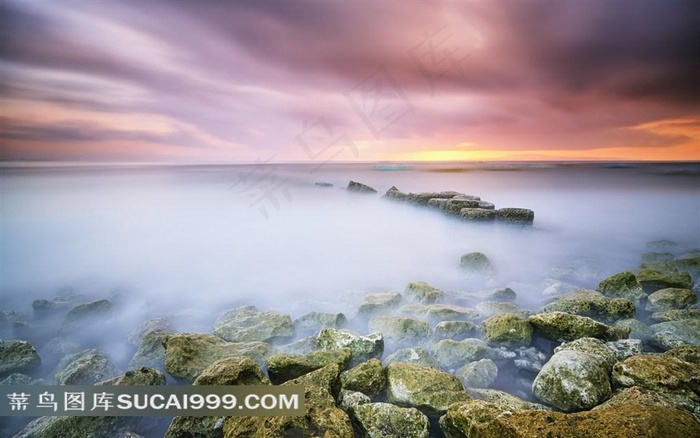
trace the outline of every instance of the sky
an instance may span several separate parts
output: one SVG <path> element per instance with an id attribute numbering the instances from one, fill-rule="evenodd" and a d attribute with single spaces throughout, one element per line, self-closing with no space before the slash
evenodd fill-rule
<path id="1" fill-rule="evenodd" d="M 193 1 L 0 1 L 0 160 L 202 163 L 290 161 L 533 160 L 700 160 L 700 53 L 695 49 L 700 37 L 700 2 L 668 0 L 600 1 L 595 0 L 454 2 L 416 1 L 197 2 Z"/>

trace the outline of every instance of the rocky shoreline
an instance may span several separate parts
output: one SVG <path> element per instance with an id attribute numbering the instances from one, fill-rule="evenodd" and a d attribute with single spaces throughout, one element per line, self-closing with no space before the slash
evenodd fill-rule
<path id="1" fill-rule="evenodd" d="M 597 290 L 577 288 L 573 270 L 559 270 L 559 283 L 545 282 L 531 287 L 547 302 L 537 309 L 522 306 L 517 290 L 507 287 L 469 291 L 445 290 L 421 281 L 409 282 L 403 291 L 366 293 L 358 307 L 346 313 L 309 312 L 295 319 L 283 313 L 245 306 L 223 311 L 212 325 L 199 332 L 177 332 L 172 314 L 142 322 L 123 342 L 135 351 L 124 373 L 105 353 L 77 342 L 74 333 L 107 329 L 119 319 L 119 306 L 108 299 L 84 302 L 85 296 L 71 295 L 34 301 L 32 317 L 9 311 L 0 312 L 0 328 L 14 340 L 0 340 L 0 379 L 2 384 L 159 385 L 304 385 L 307 415 L 300 417 L 177 417 L 161 428 L 167 437 L 270 437 L 293 436 L 344 437 L 517 437 L 700 436 L 700 310 L 697 305 L 700 271 L 700 251 L 677 254 L 658 250 L 644 254 L 639 268 L 600 279 Z M 1 430 L 2 436 L 31 437 L 136 437 L 152 434 L 159 428 L 158 419 L 130 417 L 41 417 L 27 424 Z M 498 276 L 486 253 L 467 253 L 454 265 L 467 277 L 493 281 Z M 435 199 L 451 200 L 424 194 L 405 196 L 427 206 Z M 654 249 L 672 243 L 655 242 Z M 20 339 L 32 332 L 32 342 Z"/>

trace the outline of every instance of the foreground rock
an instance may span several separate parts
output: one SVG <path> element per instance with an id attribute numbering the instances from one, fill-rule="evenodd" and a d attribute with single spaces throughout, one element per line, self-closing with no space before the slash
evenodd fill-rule
<path id="1" fill-rule="evenodd" d="M 364 336 L 349 330 L 339 330 L 328 328 L 321 331 L 316 341 L 316 345 L 319 350 L 327 351 L 345 348 L 350 349 L 351 355 L 350 367 L 373 358 L 380 358 L 384 350 L 384 340 L 381 333 L 374 333 Z"/>
<path id="2" fill-rule="evenodd" d="M 467 390 L 470 395 L 476 399 L 496 404 L 498 406 L 502 409 L 507 411 L 518 410 L 534 410 L 551 411 L 551 408 L 542 404 L 529 402 L 512 395 L 505 392 L 493 389 L 469 388 Z"/>
<path id="3" fill-rule="evenodd" d="M 341 369 L 334 364 L 312 372 L 301 377 L 285 383 L 281 386 L 292 385 L 300 385 L 304 387 L 306 412 L 305 416 L 291 417 L 282 416 L 272 417 L 229 417 L 224 424 L 224 438 L 248 437 L 253 438 L 275 438 L 287 436 L 347 437 L 352 437 L 354 433 L 350 419 L 344 411 L 336 407 L 339 399 L 340 385 L 339 374 Z"/>
<path id="4" fill-rule="evenodd" d="M 41 364 L 41 360 L 34 346 L 28 342 L 19 340 L 0 340 L 0 376 L 6 374 L 17 372 L 32 370 Z"/>
<path id="5" fill-rule="evenodd" d="M 429 438 L 429 422 L 427 417 L 415 408 L 403 408 L 387 403 L 372 403 L 354 406 L 349 409 L 352 420 L 360 437 L 407 438 Z"/>
<path id="6" fill-rule="evenodd" d="M 59 369 L 55 376 L 55 380 L 60 384 L 67 385 L 91 385 L 96 383 L 116 376 L 119 372 L 104 353 L 95 349 L 89 349 L 64 357 L 61 361 L 58 367 Z"/>
<path id="7" fill-rule="evenodd" d="M 22 431 L 15 435 L 15 438 L 78 438 L 93 437 L 97 438 L 139 436 L 135 432 L 144 433 L 149 431 L 145 426 L 152 423 L 142 422 L 142 417 L 86 416 L 59 416 L 54 417 L 40 417 L 28 424 Z M 102 382 L 103 385 L 127 386 L 136 385 L 143 385 L 152 386 L 165 384 L 165 378 L 159 371 L 147 368 L 130 371 L 110 382 Z"/>
<path id="8" fill-rule="evenodd" d="M 166 352 L 165 370 L 178 380 L 193 381 L 203 370 L 216 361 L 235 356 L 248 356 L 260 365 L 264 364 L 266 358 L 270 355 L 272 350 L 268 343 L 259 342 L 231 343 L 213 335 L 193 333 L 180 333 L 166 337 L 164 344 Z"/>
<path id="9" fill-rule="evenodd" d="M 438 415 L 445 412 L 452 403 L 468 400 L 471 398 L 465 391 L 459 380 L 454 375 L 432 368 L 414 364 L 394 363 L 388 365 L 386 369 L 387 383 L 387 399 L 390 403 L 404 407 L 413 407 L 428 415 Z"/>
<path id="10" fill-rule="evenodd" d="M 267 368 L 270 379 L 275 385 L 298 377 L 331 364 L 337 364 L 342 370 L 346 367 L 351 358 L 351 351 L 345 347 L 341 349 L 326 351 L 319 351 L 305 355 L 285 354 L 278 354 L 270 356 L 267 361 Z"/>
<path id="11" fill-rule="evenodd" d="M 647 437 L 686 438 L 700 434 L 700 424 L 696 422 L 690 414 L 681 410 L 659 406 L 650 406 L 634 403 L 629 403 L 592 411 L 569 414 L 555 412 L 518 410 L 506 414 L 504 409 L 495 404 L 476 400 L 452 405 L 440 420 L 440 426 L 447 438 L 538 438 L 545 437 L 590 438 L 629 437 Z"/>
<path id="12" fill-rule="evenodd" d="M 612 393 L 607 368 L 602 360 L 590 354 L 579 351 L 565 350 L 557 353 L 545 364 L 533 383 L 532 390 L 536 397 L 546 403 L 564 411 L 575 411 L 589 409 L 601 403 L 610 397 Z"/>
<path id="13" fill-rule="evenodd" d="M 360 364 L 349 370 L 342 372 L 340 376 L 342 389 L 350 391 L 360 392 L 370 397 L 376 397 L 384 391 L 386 384 L 386 377 L 381 362 L 377 359 L 371 359 Z"/>
<path id="14" fill-rule="evenodd" d="M 291 338 L 294 334 L 294 326 L 290 316 L 285 314 L 274 312 L 260 312 L 253 306 L 245 306 L 232 310 L 228 311 L 220 315 L 215 323 L 213 333 L 218 336 L 230 342 L 249 342 L 253 341 L 268 342 L 283 341 Z"/>
<path id="15" fill-rule="evenodd" d="M 536 329 L 546 337 L 553 340 L 564 341 L 569 341 L 584 337 L 605 338 L 609 336 L 610 327 L 604 324 L 587 317 L 556 311 L 557 312 L 544 313 L 531 316 L 527 319 Z"/>
<path id="16" fill-rule="evenodd" d="M 643 267 L 637 275 L 637 279 L 646 293 L 650 294 L 661 289 L 670 288 L 692 289 L 692 281 L 689 273 L 677 271 L 677 268 L 667 265 L 663 266 L 656 264 L 652 264 L 649 266 Z"/>

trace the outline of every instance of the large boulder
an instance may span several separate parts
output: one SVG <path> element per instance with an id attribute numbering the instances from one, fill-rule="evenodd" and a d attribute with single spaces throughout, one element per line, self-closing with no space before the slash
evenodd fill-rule
<path id="1" fill-rule="evenodd" d="M 385 438 L 429 438 L 429 422 L 427 417 L 416 408 L 403 408 L 387 403 L 371 403 L 353 406 L 348 410 L 359 437 L 368 438 L 380 437 Z"/>
<path id="2" fill-rule="evenodd" d="M 213 333 L 227 341 L 234 342 L 250 342 L 254 341 L 267 342 L 281 341 L 291 339 L 294 335 L 294 326 L 291 317 L 288 315 L 275 312 L 260 312 L 253 306 L 245 306 L 239 308 L 227 311 L 220 315 L 215 322 Z"/>
<path id="3" fill-rule="evenodd" d="M 569 341 L 584 337 L 606 338 L 611 327 L 590 318 L 558 311 L 553 312 L 537 314 L 529 317 L 528 320 L 537 330 L 541 334 L 550 339 L 560 341 Z"/>
<path id="4" fill-rule="evenodd" d="M 234 343 L 228 342 L 219 337 L 209 334 L 187 333 L 180 333 L 167 336 L 164 341 L 164 346 L 166 351 L 165 364 L 166 371 L 178 380 L 193 381 L 203 370 L 216 361 L 236 356 L 245 356 L 249 357 L 262 366 L 272 350 L 269 344 L 261 342 L 248 342 Z"/>
<path id="5" fill-rule="evenodd" d="M 692 363 L 700 366 L 700 346 L 683 346 L 671 349 L 665 352 L 664 356 L 670 357 L 674 357 L 684 361 Z"/>
<path id="6" fill-rule="evenodd" d="M 431 346 L 431 352 L 440 367 L 447 370 L 459 368 L 467 363 L 486 358 L 494 360 L 515 358 L 516 354 L 508 351 L 492 348 L 485 342 L 479 339 L 471 338 L 460 341 L 456 341 L 449 339 L 445 339 L 438 342 Z"/>
<path id="7" fill-rule="evenodd" d="M 330 364 L 337 364 L 342 370 L 346 367 L 351 358 L 351 351 L 346 348 L 342 348 L 329 351 L 318 351 L 306 355 L 286 354 L 277 354 L 270 356 L 267 360 L 267 368 L 270 379 L 275 385 L 301 376 L 310 372 L 324 367 Z"/>
<path id="8" fill-rule="evenodd" d="M 425 322 L 411 318 L 391 316 L 378 316 L 371 319 L 368 325 L 370 332 L 379 332 L 383 334 L 386 348 L 389 350 L 408 347 L 422 344 L 428 341 L 431 335 L 430 326 Z"/>
<path id="9" fill-rule="evenodd" d="M 16 372 L 27 371 L 36 368 L 41 364 L 41 360 L 34 346 L 29 342 L 18 340 L 4 340 L 0 339 L 0 376 L 6 374 Z"/>
<path id="10" fill-rule="evenodd" d="M 442 301 L 446 294 L 441 290 L 432 286 L 425 282 L 421 281 L 415 281 L 408 284 L 404 292 L 405 297 L 409 300 L 423 304 L 433 304 Z"/>
<path id="11" fill-rule="evenodd" d="M 637 275 L 637 278 L 643 289 L 648 295 L 660 289 L 671 288 L 692 289 L 692 281 L 691 277 L 688 273 L 679 271 L 675 267 L 668 265 L 651 264 L 651 265 L 641 268 Z"/>
<path id="12" fill-rule="evenodd" d="M 602 360 L 595 356 L 579 351 L 565 350 L 554 354 L 544 366 L 533 382 L 532 391 L 538 399 L 563 411 L 575 411 L 589 409 L 601 403 L 610 397 L 612 393 L 608 369 Z"/>
<path id="13" fill-rule="evenodd" d="M 136 368 L 144 366 L 155 368 L 155 369 L 164 370 L 165 358 L 165 348 L 163 344 L 167 337 L 173 333 L 160 331 L 151 331 L 143 336 L 137 350 L 134 354 L 129 363 L 129 368 Z"/>
<path id="14" fill-rule="evenodd" d="M 685 319 L 681 320 L 660 323 L 649 326 L 653 333 L 652 340 L 663 349 L 668 349 L 685 345 L 700 345 L 700 319 Z"/>
<path id="15" fill-rule="evenodd" d="M 502 345 L 511 347 L 524 346 L 529 345 L 532 340 L 533 329 L 528 320 L 518 315 L 509 313 L 503 313 L 491 317 L 482 322 L 482 327 L 484 340 L 492 344 Z"/>
<path id="16" fill-rule="evenodd" d="M 387 401 L 393 404 L 404 407 L 413 407 L 430 416 L 438 415 L 444 413 L 451 404 L 460 401 L 468 400 L 472 398 L 467 394 L 459 380 L 454 375 L 429 367 L 419 365 L 402 363 L 393 363 L 386 366 L 387 385 L 386 389 Z"/>
<path id="17" fill-rule="evenodd" d="M 563 296 L 557 299 L 553 302 L 542 307 L 541 313 L 553 312 L 557 311 L 570 313 L 608 322 L 613 322 L 617 320 L 632 318 L 634 317 L 636 308 L 633 302 L 624 298 L 608 298 L 599 292 L 590 290 L 578 290 Z"/>
<path id="18" fill-rule="evenodd" d="M 80 352 L 64 357 L 58 365 L 58 370 L 54 377 L 59 384 L 68 385 L 91 385 L 96 383 L 113 377 L 119 374 L 116 367 L 103 352 L 95 349 L 87 349 Z"/>
<path id="19" fill-rule="evenodd" d="M 343 329 L 339 330 L 328 328 L 322 330 L 317 337 L 316 344 L 319 350 L 327 351 L 345 348 L 349 349 L 352 355 L 350 365 L 353 366 L 370 359 L 375 358 L 380 358 L 384 350 L 384 339 L 381 333 L 372 333 L 366 336 L 361 335 L 352 331 Z"/>
<path id="20" fill-rule="evenodd" d="M 628 271 L 624 271 L 613 275 L 603 280 L 599 283 L 598 290 L 600 293 L 609 298 L 623 298 L 628 299 L 636 303 L 644 299 L 647 295 L 643 290 L 634 273 Z"/>
<path id="21" fill-rule="evenodd" d="M 240 356 L 221 360 L 213 363 L 202 371 L 193 384 L 197 386 L 202 385 L 269 385 L 269 381 L 260 368 L 251 358 Z M 165 435 L 165 438 L 205 437 L 218 438 L 223 437 L 223 421 L 217 416 L 179 416 L 174 417 Z"/>
<path id="22" fill-rule="evenodd" d="M 487 388 L 493 384 L 498 376 L 498 369 L 495 363 L 489 359 L 481 359 L 481 360 L 469 363 L 465 365 L 456 371 L 456 375 L 462 383 L 465 388 Z"/>
<path id="23" fill-rule="evenodd" d="M 607 344 L 600 340 L 595 338 L 580 338 L 570 342 L 563 343 L 554 349 L 555 354 L 564 351 L 576 351 L 586 353 L 596 357 L 600 360 L 605 367 L 607 373 L 610 373 L 614 364 L 618 361 L 618 356 Z"/>
<path id="24" fill-rule="evenodd" d="M 229 417 L 224 421 L 224 438 L 275 438 L 287 436 L 347 437 L 352 437 L 354 433 L 350 419 L 345 412 L 337 407 L 340 393 L 340 368 L 335 363 L 284 383 L 282 386 L 294 385 L 303 387 L 305 400 L 305 415 L 293 417 L 285 416 L 265 417 L 261 416 L 247 417 Z"/>
<path id="25" fill-rule="evenodd" d="M 687 412 L 669 407 L 644 405 L 635 403 L 627 403 L 596 410 L 569 414 L 556 412 L 519 410 L 512 412 L 495 404 L 476 400 L 452 405 L 440 420 L 440 426 L 446 438 L 538 438 L 542 437 L 581 438 L 642 437 L 684 438 L 700 435 L 700 424 Z"/>
<path id="26" fill-rule="evenodd" d="M 377 359 L 371 359 L 341 373 L 340 377 L 342 389 L 352 391 L 360 392 L 370 397 L 376 397 L 384 391 L 386 384 L 386 377 L 381 362 Z"/>
<path id="27" fill-rule="evenodd" d="M 647 301 L 646 308 L 647 311 L 660 311 L 678 309 L 685 309 L 697 303 L 697 297 L 690 289 L 670 288 L 665 288 L 650 294 Z"/>

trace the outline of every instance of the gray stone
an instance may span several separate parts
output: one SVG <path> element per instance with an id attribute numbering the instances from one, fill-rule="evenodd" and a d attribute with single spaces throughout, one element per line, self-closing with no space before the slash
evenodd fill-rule
<path id="1" fill-rule="evenodd" d="M 59 384 L 68 385 L 91 385 L 100 381 L 106 380 L 119 374 L 117 369 L 103 352 L 95 349 L 87 349 L 80 352 L 64 357 L 59 364 L 58 371 L 55 375 L 55 379 Z"/>
<path id="2" fill-rule="evenodd" d="M 371 332 L 379 332 L 383 334 L 386 348 L 390 350 L 418 345 L 422 344 L 428 341 L 431 335 L 430 326 L 425 322 L 411 318 L 390 316 L 377 316 L 370 320 L 368 327 Z"/>
<path id="3" fill-rule="evenodd" d="M 622 319 L 634 318 L 636 309 L 635 304 L 630 300 L 622 298 L 608 298 L 596 291 L 582 289 L 572 292 L 557 299 L 553 302 L 542 307 L 541 313 L 553 312 L 558 311 L 584 316 L 608 322 L 613 322 Z"/>
<path id="4" fill-rule="evenodd" d="M 697 297 L 690 289 L 670 288 L 665 288 L 650 294 L 647 301 L 646 308 L 647 311 L 661 311 L 679 309 L 685 309 L 690 307 L 697 303 Z"/>
<path id="5" fill-rule="evenodd" d="M 0 339 L 0 375 L 8 373 L 31 370 L 37 367 L 41 364 L 41 360 L 34 346 L 28 342 L 19 340 L 4 340 Z"/>
<path id="6" fill-rule="evenodd" d="M 267 342 L 281 341 L 291 339 L 294 335 L 294 327 L 290 316 L 285 314 L 274 312 L 260 312 L 253 306 L 246 306 L 225 312 L 218 317 L 215 323 L 213 333 L 227 341 L 234 342 L 250 342 L 254 341 Z"/>
<path id="7" fill-rule="evenodd" d="M 495 272 L 491 262 L 486 255 L 481 252 L 471 252 L 462 256 L 460 262 L 460 267 L 466 272 L 473 275 L 488 276 L 492 276 Z"/>
<path id="8" fill-rule="evenodd" d="M 398 350 L 384 359 L 384 364 L 387 365 L 393 363 L 405 363 L 416 364 L 430 367 L 439 368 L 438 364 L 428 351 L 421 347 L 412 347 Z"/>
<path id="9" fill-rule="evenodd" d="M 442 340 L 431 346 L 431 352 L 434 358 L 440 367 L 444 369 L 454 369 L 462 366 L 467 363 L 486 358 L 497 360 L 502 359 L 515 358 L 515 353 L 510 352 L 489 347 L 485 342 L 479 339 L 469 338 L 461 341 L 456 341 L 448 339 Z"/>
<path id="10" fill-rule="evenodd" d="M 643 290 L 642 286 L 638 281 L 634 273 L 628 271 L 615 274 L 601 281 L 598 287 L 598 291 L 608 298 L 625 298 L 637 303 L 644 299 L 647 295 Z"/>
<path id="11" fill-rule="evenodd" d="M 361 304 L 358 310 L 358 313 L 366 315 L 371 315 L 380 312 L 385 312 L 397 306 L 402 301 L 402 296 L 399 292 L 387 291 L 389 292 L 384 292 L 369 294 L 365 295 Z"/>
<path id="12" fill-rule="evenodd" d="M 481 359 L 481 360 L 469 363 L 458 369 L 455 373 L 465 388 L 487 388 L 493 384 L 498 376 L 498 369 L 495 363 L 489 359 Z"/>
<path id="13" fill-rule="evenodd" d="M 478 208 L 462 208 L 459 213 L 459 215 L 463 220 L 475 222 L 491 222 L 496 220 L 497 216 L 496 211 L 492 208 L 489 209 L 480 207 L 483 202 L 478 202 Z"/>
<path id="14" fill-rule="evenodd" d="M 349 181 L 347 188 L 347 191 L 353 192 L 366 193 L 377 193 L 377 191 L 373 188 L 367 185 L 357 182 L 353 181 Z"/>
<path id="15" fill-rule="evenodd" d="M 380 358 L 384 350 L 384 340 L 381 333 L 372 333 L 367 336 L 363 336 L 352 331 L 343 329 L 339 330 L 328 328 L 322 330 L 317 338 L 317 349 L 326 351 L 344 348 L 350 349 L 352 356 L 349 366 L 353 366 L 370 359 L 375 358 Z"/>
<path id="16" fill-rule="evenodd" d="M 349 407 L 356 406 L 371 403 L 371 398 L 361 392 L 357 391 L 351 391 L 342 389 L 340 393 L 340 401 L 339 405 L 343 410 L 348 411 Z"/>
<path id="17" fill-rule="evenodd" d="M 294 320 L 293 324 L 297 335 L 303 336 L 312 334 L 316 334 L 321 330 L 325 328 L 332 328 L 337 329 L 345 327 L 347 324 L 347 320 L 344 314 L 340 313 L 314 312 L 310 312 Z"/>
<path id="18" fill-rule="evenodd" d="M 459 321 L 478 320 L 481 316 L 473 309 L 451 304 L 410 304 L 402 306 L 399 310 L 399 313 L 421 319 L 433 324 L 443 321 Z"/>
<path id="19" fill-rule="evenodd" d="M 433 339 L 438 340 L 445 339 L 462 340 L 466 338 L 474 337 L 477 333 L 478 329 L 477 325 L 469 321 L 444 321 L 436 324 L 433 333 Z"/>

